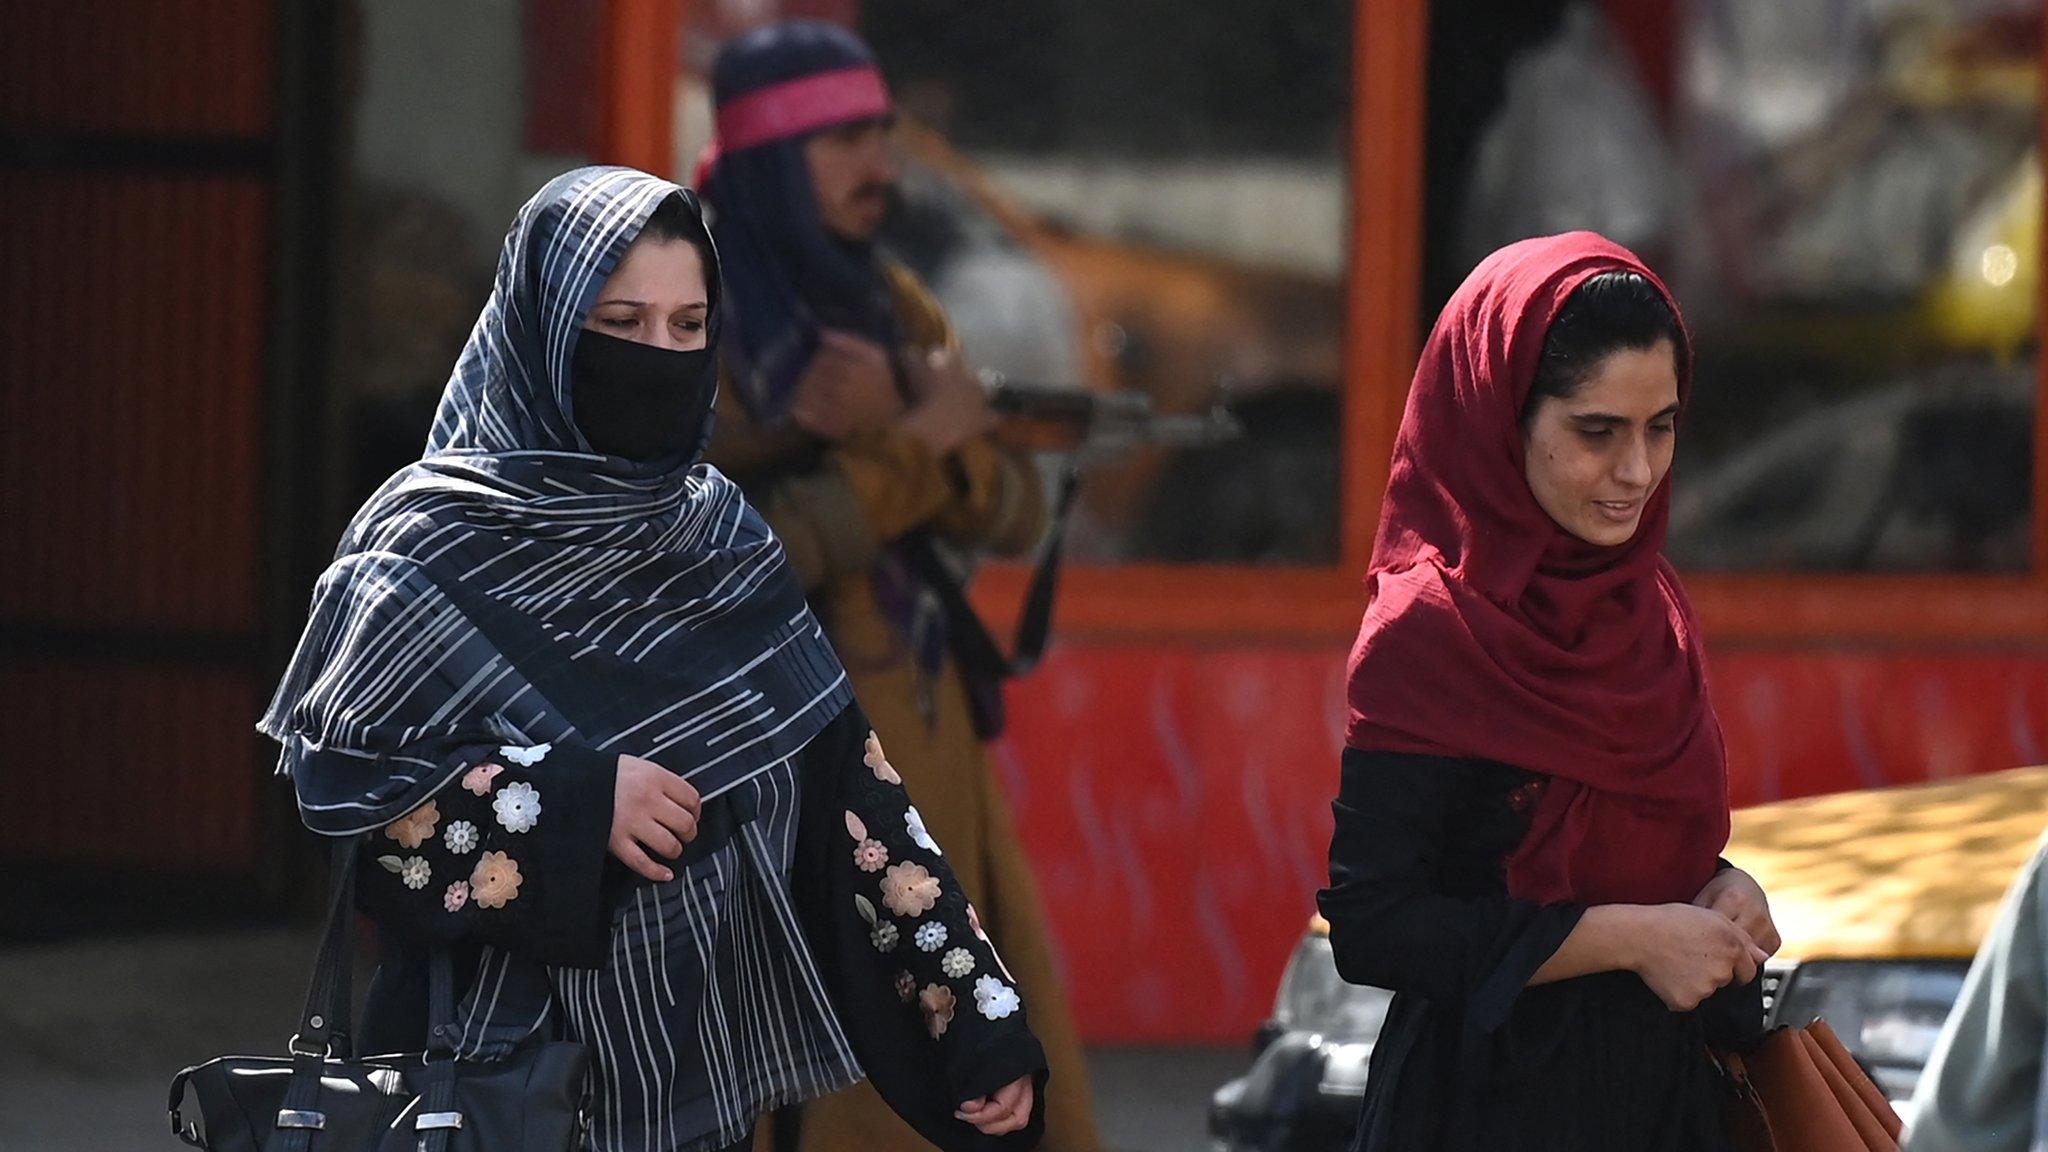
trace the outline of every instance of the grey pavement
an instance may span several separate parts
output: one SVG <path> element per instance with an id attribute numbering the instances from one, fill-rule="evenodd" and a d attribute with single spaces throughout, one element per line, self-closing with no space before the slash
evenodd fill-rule
<path id="1" fill-rule="evenodd" d="M 279 1053 L 298 1010 L 315 940 L 305 929 L 262 929 L 85 940 L 0 948 L 0 1152 L 164 1152 L 185 1147 L 170 1135 L 165 1117 L 166 1087 L 177 1068 L 220 1053 Z M 1090 1071 L 1105 1141 L 1115 1152 L 1198 1152 L 1205 1147 L 1206 1104 L 1211 1091 L 1250 1062 L 1243 1048 L 1101 1048 L 1090 1052 Z"/>

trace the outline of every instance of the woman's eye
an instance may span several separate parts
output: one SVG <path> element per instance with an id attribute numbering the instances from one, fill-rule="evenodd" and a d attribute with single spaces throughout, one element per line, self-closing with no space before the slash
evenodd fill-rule
<path id="1" fill-rule="evenodd" d="M 694 319 L 680 319 L 673 322 L 674 326 L 684 331 L 693 333 L 700 331 L 704 328 L 704 322 Z"/>
<path id="2" fill-rule="evenodd" d="M 1670 435 L 1675 433 L 1675 425 L 1669 424 L 1651 425 L 1651 432 L 1658 435 Z"/>
<path id="3" fill-rule="evenodd" d="M 634 327 L 636 323 L 635 319 L 623 317 L 601 317 L 598 322 L 605 327 L 622 330 Z"/>
<path id="4" fill-rule="evenodd" d="M 1612 428 L 1596 428 L 1581 429 L 1581 435 L 1590 440 L 1605 440 L 1612 437 Z"/>

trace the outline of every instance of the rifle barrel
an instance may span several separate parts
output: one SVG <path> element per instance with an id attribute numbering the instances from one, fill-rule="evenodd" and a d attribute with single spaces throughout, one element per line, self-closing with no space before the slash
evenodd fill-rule
<path id="1" fill-rule="evenodd" d="M 1145 444 L 1189 447 L 1221 442 L 1241 435 L 1242 427 L 1220 404 L 1205 413 L 1158 414 L 1145 394 L 1130 392 L 1095 392 L 1084 387 L 1037 384 L 1009 380 L 997 371 L 984 369 L 977 373 L 989 397 L 991 407 L 1001 415 L 1070 425 L 1082 431 L 1088 442 L 1107 448 Z"/>

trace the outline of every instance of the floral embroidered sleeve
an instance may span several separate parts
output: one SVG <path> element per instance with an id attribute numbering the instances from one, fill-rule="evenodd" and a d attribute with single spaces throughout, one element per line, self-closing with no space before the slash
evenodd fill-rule
<path id="1" fill-rule="evenodd" d="M 870 732 L 864 742 L 862 766 L 875 784 L 853 789 L 855 805 L 844 813 L 853 867 L 871 879 L 877 898 L 856 894 L 854 907 L 870 927 L 871 945 L 901 965 L 893 984 L 899 999 L 915 1004 L 932 1039 L 943 1039 L 971 998 L 973 1011 L 990 1021 L 1006 1019 L 1022 1007 L 1013 981 L 957 882 L 889 761 L 877 734 Z"/>
<path id="2" fill-rule="evenodd" d="M 894 1109 L 942 1148 L 975 1145 L 975 1133 L 952 1113 L 961 1104 L 987 1095 L 1023 1076 L 1044 1077 L 1045 1055 L 1029 1027 L 1018 989 L 882 747 L 857 707 L 851 707 L 806 750 L 804 820 L 799 845 L 799 894 L 807 929 L 835 990 L 835 1007 L 871 1080 Z"/>
<path id="3" fill-rule="evenodd" d="M 426 802 L 378 831 L 364 852 L 356 898 L 363 911 L 391 929 L 439 941 L 474 939 L 560 966 L 593 967 L 602 964 L 610 927 L 602 896 L 617 758 L 578 745 L 506 746 L 464 770 Z"/>

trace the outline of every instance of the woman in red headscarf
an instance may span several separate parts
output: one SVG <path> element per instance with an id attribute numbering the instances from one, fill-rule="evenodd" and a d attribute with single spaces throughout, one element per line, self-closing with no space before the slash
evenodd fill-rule
<path id="1" fill-rule="evenodd" d="M 1759 969 L 1778 939 L 1756 882 L 1718 859 L 1729 829 L 1724 744 L 1706 692 L 1698 627 L 1678 576 L 1661 554 L 1670 505 L 1668 474 L 1690 381 L 1690 343 L 1667 289 L 1632 253 L 1592 233 L 1518 242 L 1485 260 L 1444 308 L 1419 362 L 1397 443 L 1368 580 L 1371 599 L 1349 664 L 1350 713 L 1328 887 L 1319 897 L 1339 972 L 1347 979 L 1398 993 L 1373 1055 L 1357 1149 L 1718 1150 L 1725 1148 L 1708 1043 L 1735 1043 L 1762 1028 Z"/>

